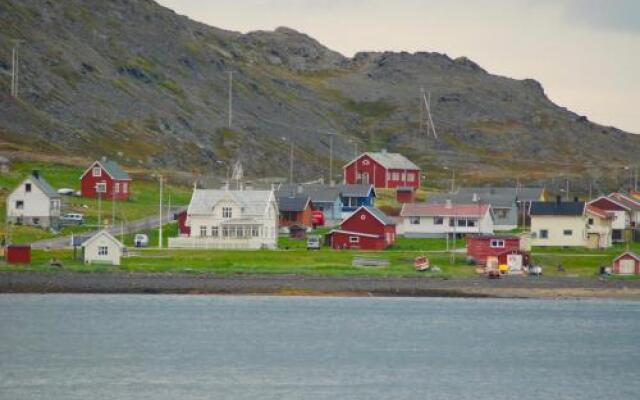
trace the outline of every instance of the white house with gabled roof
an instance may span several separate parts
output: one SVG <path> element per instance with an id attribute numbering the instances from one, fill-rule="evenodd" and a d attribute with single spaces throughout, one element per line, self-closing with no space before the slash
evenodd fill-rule
<path id="1" fill-rule="evenodd" d="M 102 230 L 97 233 L 82 243 L 84 263 L 88 264 L 92 264 L 96 263 L 114 265 L 120 265 L 122 256 L 123 256 L 125 247 L 121 242 L 105 230 Z"/>
<path id="2" fill-rule="evenodd" d="M 169 247 L 174 248 L 233 249 L 277 249 L 278 231 L 278 207 L 274 191 L 258 190 L 227 190 L 195 189 L 190 203 L 187 210 L 186 226 L 190 228 L 190 233 L 169 239 Z"/>
<path id="3" fill-rule="evenodd" d="M 20 183 L 9 195 L 6 201 L 6 218 L 9 223 L 39 226 L 45 228 L 54 227 L 58 227 L 60 221 L 61 205 L 61 197 L 56 191 L 41 175 L 39 171 L 35 170 Z"/>

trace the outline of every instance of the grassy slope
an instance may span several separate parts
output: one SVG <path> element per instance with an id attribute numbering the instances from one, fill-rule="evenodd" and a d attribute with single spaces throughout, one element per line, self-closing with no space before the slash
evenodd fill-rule
<path id="1" fill-rule="evenodd" d="M 80 183 L 79 177 L 85 169 L 65 165 L 34 162 L 15 162 L 10 173 L 5 175 L 0 175 L 0 187 L 5 188 L 0 195 L 0 235 L 5 236 L 6 196 L 17 185 L 34 169 L 38 169 L 48 182 L 55 188 L 71 188 L 79 191 Z M 159 194 L 159 188 L 157 182 L 150 180 L 134 179 L 131 186 L 132 194 L 129 201 L 115 203 L 115 220 L 116 224 L 129 222 L 152 215 L 156 212 Z M 85 226 L 71 226 L 63 228 L 59 235 L 65 235 L 95 229 L 98 222 L 98 200 L 76 197 L 65 197 L 63 199 L 63 212 L 77 212 L 85 215 L 86 221 Z M 11 231 L 11 238 L 13 243 L 29 243 L 36 240 L 49 238 L 57 236 L 49 231 L 34 227 L 22 226 L 12 226 Z M 165 185 L 164 198 L 166 203 L 170 196 L 172 205 L 188 205 L 192 189 L 180 186 Z M 102 215 L 103 223 L 111 223 L 113 201 L 102 200 Z"/>

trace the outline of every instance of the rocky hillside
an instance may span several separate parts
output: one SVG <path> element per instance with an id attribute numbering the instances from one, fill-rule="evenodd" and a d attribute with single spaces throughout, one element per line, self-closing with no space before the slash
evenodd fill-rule
<path id="1" fill-rule="evenodd" d="M 549 101 L 541 85 L 533 80 L 518 80 L 492 75 L 470 60 L 436 53 L 360 53 L 348 59 L 306 35 L 287 28 L 243 34 L 214 28 L 180 16 L 150 0 L 71 0 L 62 2 L 38 0 L 6 0 L 0 3 L 0 135 L 4 151 L 17 150 L 92 157 L 107 155 L 130 165 L 145 165 L 206 173 L 225 174 L 230 163 L 239 158 L 248 172 L 257 176 L 287 175 L 288 151 L 283 136 L 296 145 L 296 176 L 302 180 L 327 175 L 329 132 L 335 132 L 336 174 L 341 161 L 352 157 L 357 142 L 360 150 L 390 149 L 404 152 L 427 169 L 428 179 L 436 180 L 449 174 L 445 167 L 454 168 L 465 181 L 538 180 L 560 175 L 579 177 L 592 176 L 601 181 L 620 175 L 621 167 L 637 160 L 640 149 L 640 136 L 597 125 Z M 20 99 L 9 96 L 12 40 L 22 38 Z M 420 130 L 420 86 L 429 91 L 438 140 Z M 228 73 L 233 72 L 233 119 L 228 129 Z"/>

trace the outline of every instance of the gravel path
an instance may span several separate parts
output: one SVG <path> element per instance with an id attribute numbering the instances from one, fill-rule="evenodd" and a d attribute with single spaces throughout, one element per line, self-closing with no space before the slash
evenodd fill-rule
<path id="1" fill-rule="evenodd" d="M 428 278 L 371 278 L 353 277 L 347 278 L 295 276 L 231 276 L 219 277 L 212 275 L 128 273 L 83 273 L 55 272 L 49 273 L 9 272 L 0 274 L 0 292 L 30 292 L 34 293 L 57 292 L 86 293 L 199 293 L 222 294 L 342 295 L 415 296 L 496 297 L 611 297 L 640 298 L 640 279 L 630 281 L 548 277 L 533 278 L 521 277 L 509 277 L 498 280 L 489 280 L 485 278 L 450 279 Z"/>

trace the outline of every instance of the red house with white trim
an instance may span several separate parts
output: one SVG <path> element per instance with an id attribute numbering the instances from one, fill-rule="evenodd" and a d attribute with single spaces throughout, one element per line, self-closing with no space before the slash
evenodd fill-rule
<path id="1" fill-rule="evenodd" d="M 96 198 L 100 195 L 103 199 L 118 200 L 124 201 L 129 199 L 131 184 L 131 177 L 114 161 L 104 159 L 96 161 L 84 172 L 80 178 L 81 182 L 81 194 L 83 197 Z"/>
<path id="2" fill-rule="evenodd" d="M 398 153 L 389 153 L 384 150 L 380 152 L 368 152 L 362 154 L 344 166 L 343 169 L 344 183 L 349 184 L 371 184 L 376 188 L 389 188 L 406 187 L 419 188 L 421 184 L 421 170 L 418 166 L 402 155 Z"/>
<path id="3" fill-rule="evenodd" d="M 328 242 L 332 248 L 338 249 L 383 250 L 395 243 L 396 235 L 396 229 L 395 222 L 378 209 L 373 207 L 363 206 L 359 208 L 342 222 L 339 229 L 331 231 L 327 236 Z"/>
<path id="4" fill-rule="evenodd" d="M 520 251 L 520 238 L 516 236 L 475 235 L 466 235 L 467 251 L 467 256 L 473 259 L 477 265 L 485 265 L 488 257 L 498 257 L 508 253 Z"/>

